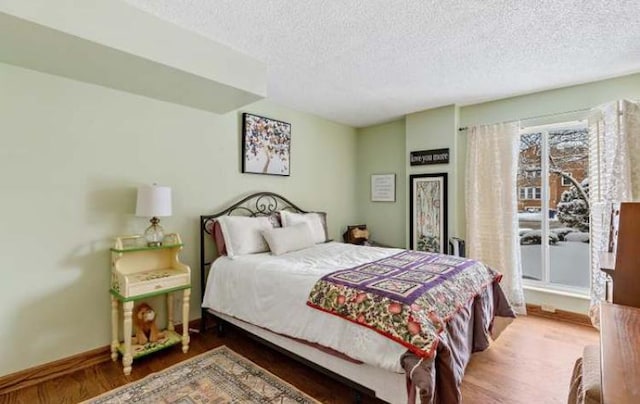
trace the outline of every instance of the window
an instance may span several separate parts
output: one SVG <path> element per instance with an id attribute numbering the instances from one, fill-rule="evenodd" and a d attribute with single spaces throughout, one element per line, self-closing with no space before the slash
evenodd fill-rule
<path id="1" fill-rule="evenodd" d="M 539 187 L 521 187 L 520 190 L 520 199 L 523 200 L 540 200 L 541 198 L 541 188 Z"/>
<path id="2" fill-rule="evenodd" d="M 527 177 L 530 178 L 539 178 L 541 175 L 541 170 L 539 169 L 534 169 L 532 170 L 528 170 L 527 173 Z"/>
<path id="3" fill-rule="evenodd" d="M 587 295 L 590 282 L 589 215 L 588 205 L 582 201 L 588 198 L 588 161 L 589 139 L 586 124 L 582 122 L 528 128 L 520 132 L 520 151 L 517 181 L 519 201 L 518 214 L 520 241 L 520 251 L 525 285 L 531 285 L 543 288 L 562 290 Z M 566 176 L 570 176 L 581 186 L 577 187 Z"/>

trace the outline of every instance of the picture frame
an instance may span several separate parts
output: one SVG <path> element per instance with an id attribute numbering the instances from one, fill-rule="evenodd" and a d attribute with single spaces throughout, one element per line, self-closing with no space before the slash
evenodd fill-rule
<path id="1" fill-rule="evenodd" d="M 447 195 L 447 173 L 436 173 L 434 174 L 424 174 L 410 175 L 410 249 L 414 250 L 446 254 L 448 242 L 447 233 L 448 214 Z"/>
<path id="2" fill-rule="evenodd" d="M 271 175 L 290 176 L 291 124 L 270 118 L 249 113 L 242 113 L 242 173 L 247 173 Z"/>
<path id="3" fill-rule="evenodd" d="M 370 198 L 372 202 L 396 202 L 396 187 L 395 174 L 371 174 L 371 183 Z"/>

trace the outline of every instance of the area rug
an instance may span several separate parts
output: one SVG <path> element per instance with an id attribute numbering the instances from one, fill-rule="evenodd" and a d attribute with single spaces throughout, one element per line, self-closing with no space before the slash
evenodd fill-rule
<path id="1" fill-rule="evenodd" d="M 216 404 L 239 403 L 300 403 L 319 404 L 319 402 L 298 390 L 291 385 L 234 352 L 225 346 L 222 346 L 172 366 L 160 372 L 151 374 L 144 378 L 121 387 L 84 402 L 92 404 L 105 403 L 172 403 L 181 404 L 204 403 Z"/>

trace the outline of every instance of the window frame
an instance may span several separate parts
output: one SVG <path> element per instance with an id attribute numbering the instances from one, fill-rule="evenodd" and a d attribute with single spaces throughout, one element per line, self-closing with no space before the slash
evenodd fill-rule
<path id="1" fill-rule="evenodd" d="M 525 187 L 519 187 L 519 196 L 520 200 L 525 201 L 540 200 L 541 198 L 541 187 L 535 186 L 527 186 Z"/>
<path id="2" fill-rule="evenodd" d="M 533 189 L 533 200 L 541 200 L 542 196 L 542 187 L 532 187 Z"/>
<path id="3" fill-rule="evenodd" d="M 549 212 L 550 177 L 549 166 L 549 133 L 554 130 L 575 128 L 588 129 L 588 124 L 586 120 L 582 121 L 562 122 L 552 124 L 533 126 L 521 127 L 518 133 L 519 140 L 524 134 L 537 133 L 541 133 L 541 154 L 540 187 L 520 187 L 523 188 L 541 188 L 541 195 L 540 212 Z M 550 218 L 548 214 L 541 214 L 541 238 L 545 241 L 541 243 L 542 265 L 542 280 L 528 279 L 523 277 L 522 282 L 523 286 L 547 291 L 573 294 L 582 297 L 590 296 L 591 276 L 589 276 L 590 282 L 589 288 L 583 288 L 575 286 L 553 283 L 550 281 L 551 275 L 549 235 L 550 228 L 549 223 Z"/>

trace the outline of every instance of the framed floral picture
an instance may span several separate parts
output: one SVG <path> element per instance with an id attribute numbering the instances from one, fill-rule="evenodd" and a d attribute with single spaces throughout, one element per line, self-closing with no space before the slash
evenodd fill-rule
<path id="1" fill-rule="evenodd" d="M 410 175 L 410 249 L 429 252 L 446 253 L 447 247 L 447 173 L 438 173 L 436 174 Z"/>
<path id="2" fill-rule="evenodd" d="M 265 174 L 285 176 L 290 176 L 290 156 L 291 134 L 291 124 L 284 122 L 248 113 L 243 113 L 243 139 L 242 162 L 242 173 L 248 173 Z"/>

